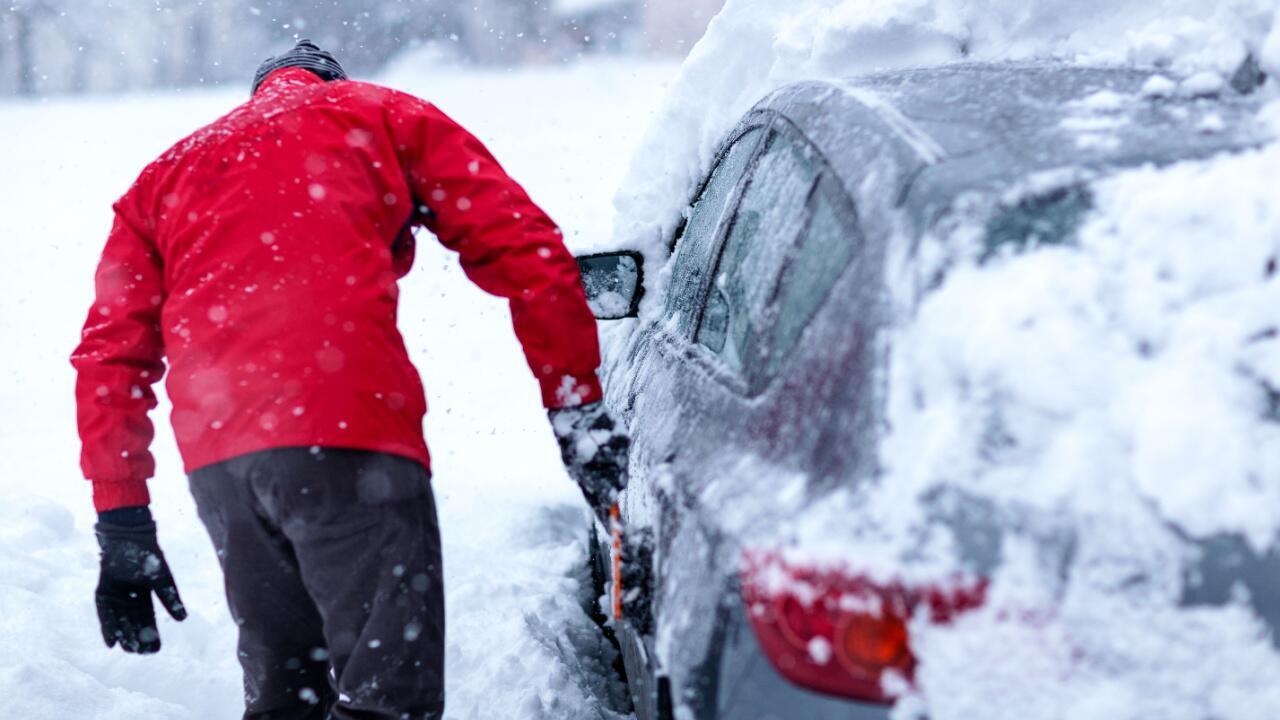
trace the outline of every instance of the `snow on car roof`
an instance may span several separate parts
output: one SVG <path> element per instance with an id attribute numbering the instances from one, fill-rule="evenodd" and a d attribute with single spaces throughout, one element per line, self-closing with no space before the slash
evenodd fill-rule
<path id="1" fill-rule="evenodd" d="M 837 80 L 887 70 L 970 62 L 1044 59 L 1124 66 L 1164 67 L 1174 78 L 1201 75 L 1201 83 L 1215 75 L 1221 85 L 1251 51 L 1265 72 L 1280 77 L 1280 28 L 1274 3 L 1258 0 L 1224 7 L 1216 0 L 1182 0 L 1170 7 L 1141 0 L 994 0 L 960 5 L 949 0 L 843 0 L 730 0 L 692 52 L 643 143 L 638 147 L 615 202 L 618 209 L 609 246 L 642 249 L 659 265 L 666 257 L 666 240 L 680 221 L 680 211 L 710 165 L 723 138 L 753 105 L 777 88 L 802 80 Z"/>

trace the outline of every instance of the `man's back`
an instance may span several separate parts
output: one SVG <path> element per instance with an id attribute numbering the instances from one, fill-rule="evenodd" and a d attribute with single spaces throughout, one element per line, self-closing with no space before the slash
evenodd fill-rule
<path id="1" fill-rule="evenodd" d="M 97 483 L 139 480 L 152 474 L 145 409 L 153 403 L 147 386 L 163 372 L 162 355 L 168 355 L 174 431 L 188 471 L 244 453 L 276 447 L 319 446 L 372 450 L 400 455 L 430 464 L 421 428 L 425 407 L 423 388 L 396 327 L 398 282 L 413 262 L 412 224 L 424 223 L 461 256 L 464 267 L 481 288 L 512 299 L 516 327 L 549 406 L 598 399 L 594 322 L 584 307 L 572 258 L 564 251 L 558 230 L 476 140 L 428 103 L 376 85 L 351 81 L 325 82 L 306 70 L 291 68 L 273 73 L 250 101 L 176 145 L 143 172 L 136 185 L 116 204 L 117 223 L 100 268 L 98 300 L 77 354 L 85 471 Z M 103 396 L 98 388 L 119 386 L 98 377 L 121 361 L 141 374 L 128 399 Z M 121 437 L 116 411 L 143 418 L 132 437 Z"/>
<path id="2" fill-rule="evenodd" d="M 284 445 L 342 446 L 405 454 L 427 462 L 420 430 L 424 395 L 396 327 L 396 280 L 411 264 L 412 244 L 396 241 L 408 227 L 414 204 L 382 115 L 386 90 L 356 82 L 324 83 L 303 70 L 277 77 L 248 103 L 179 144 L 155 165 L 137 190 L 155 222 L 151 235 L 163 261 L 167 296 L 160 320 L 171 369 L 168 385 L 175 408 L 173 426 L 190 468 L 264 447 Z"/>

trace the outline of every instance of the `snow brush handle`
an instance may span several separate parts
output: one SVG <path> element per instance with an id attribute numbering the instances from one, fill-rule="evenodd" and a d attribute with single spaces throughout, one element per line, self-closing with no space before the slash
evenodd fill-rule
<path id="1" fill-rule="evenodd" d="M 612 585 L 612 603 L 614 621 L 622 621 L 622 524 L 619 505 L 615 503 L 610 507 L 609 514 L 612 546 L 611 559 Z"/>

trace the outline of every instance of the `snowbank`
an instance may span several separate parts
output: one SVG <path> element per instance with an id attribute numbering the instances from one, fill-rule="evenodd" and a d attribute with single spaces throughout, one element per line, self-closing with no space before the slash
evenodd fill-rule
<path id="1" fill-rule="evenodd" d="M 1239 535 L 1258 558 L 1280 544 L 1280 349 L 1276 309 L 1280 304 L 1280 144 L 1244 155 L 1124 173 L 1095 186 L 1097 209 L 1073 247 L 1047 248 L 985 264 L 960 259 L 945 282 L 892 335 L 889 423 L 882 483 L 851 510 L 883 533 L 862 550 L 877 558 L 900 557 L 932 523 L 922 498 L 949 492 L 990 504 L 993 513 L 1033 518 L 1005 538 L 1004 563 L 996 572 L 990 609 L 950 629 L 919 628 L 916 638 L 925 655 L 921 683 L 931 718 L 1267 718 L 1280 716 L 1280 658 L 1245 584 L 1236 586 L 1234 600 L 1218 606 L 1181 607 L 1185 573 L 1195 571 L 1195 542 Z M 1075 544 L 1067 576 L 1036 554 L 1050 532 L 1066 532 Z M 1052 610 L 1041 622 L 1030 625 L 1012 609 Z M 951 537 L 941 532 L 937 558 L 944 564 Z M 846 516 L 808 530 L 826 534 Z M 928 242 L 956 246 L 942 237 Z"/>
<path id="2" fill-rule="evenodd" d="M 950 628 L 915 627 L 912 640 L 922 657 L 919 691 L 896 710 L 897 717 L 1054 719 L 1280 718 L 1280 655 L 1243 584 L 1223 604 L 1181 608 L 1184 573 L 1194 573 L 1196 543 L 1229 535 L 1241 538 L 1241 553 L 1261 555 L 1280 547 L 1280 196 L 1280 144 L 1240 155 L 1124 172 L 1097 185 L 1094 210 L 1073 244 L 979 263 L 975 257 L 955 257 L 955 237 L 929 237 L 926 252 L 952 261 L 945 283 L 917 304 L 902 291 L 890 343 L 888 426 L 880 483 L 865 493 L 832 498 L 829 515 L 796 524 L 797 546 L 807 562 L 857 563 L 860 572 L 901 572 L 910 555 L 918 578 L 951 571 L 959 537 L 935 523 L 937 511 L 971 512 L 1014 529 L 1004 541 L 987 608 Z M 1222 87 L 1250 54 L 1274 78 L 1280 75 L 1280 17 L 1275 0 L 803 0 L 731 0 L 692 54 L 620 191 L 613 243 L 646 251 L 655 282 L 644 313 L 660 308 L 667 240 L 724 135 L 755 102 L 784 83 L 913 65 L 1048 57 L 1088 63 L 1156 66 L 1193 84 Z M 1272 100 L 1263 117 L 1280 133 L 1280 105 L 1274 80 L 1261 91 Z M 1067 567 L 1047 562 L 1043 548 L 1060 541 Z M 890 283 L 907 287 L 907 259 L 890 268 Z"/>

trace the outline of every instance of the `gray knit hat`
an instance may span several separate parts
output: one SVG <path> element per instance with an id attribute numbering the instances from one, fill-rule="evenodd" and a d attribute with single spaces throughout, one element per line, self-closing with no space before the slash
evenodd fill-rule
<path id="1" fill-rule="evenodd" d="M 342 80 L 347 79 L 347 75 L 338 61 L 329 53 L 321 49 L 309 39 L 302 39 L 297 42 L 296 46 L 284 54 L 269 58 L 262 63 L 256 71 L 251 94 L 256 92 L 268 75 L 277 70 L 290 67 L 295 67 L 308 70 L 326 81 Z"/>

